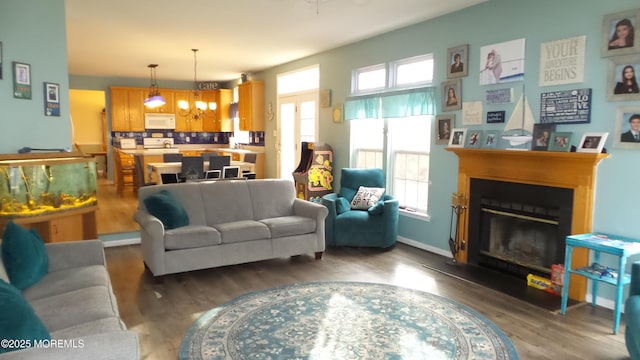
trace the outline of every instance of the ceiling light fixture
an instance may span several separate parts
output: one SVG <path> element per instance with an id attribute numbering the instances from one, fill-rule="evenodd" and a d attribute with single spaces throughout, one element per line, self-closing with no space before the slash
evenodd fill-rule
<path id="1" fill-rule="evenodd" d="M 150 89 L 148 97 L 144 101 L 144 105 L 149 108 L 155 108 L 164 105 L 166 101 L 160 94 L 156 81 L 156 69 L 159 64 L 149 64 L 148 67 L 150 68 L 151 76 L 151 82 Z"/>
<path id="2" fill-rule="evenodd" d="M 216 111 L 217 105 L 215 102 L 211 102 L 207 103 L 201 99 L 201 94 L 197 80 L 197 53 L 198 49 L 192 49 L 194 56 L 194 88 L 193 92 L 194 104 L 193 106 L 190 105 L 188 100 L 179 100 L 178 102 L 179 114 L 185 117 L 191 115 L 193 120 L 199 120 L 204 114 L 208 110 Z"/>

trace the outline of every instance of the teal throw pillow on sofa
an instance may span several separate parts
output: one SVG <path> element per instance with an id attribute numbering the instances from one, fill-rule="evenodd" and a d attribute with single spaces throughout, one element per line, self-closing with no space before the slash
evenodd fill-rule
<path id="1" fill-rule="evenodd" d="M 338 215 L 351 210 L 349 201 L 346 198 L 342 197 L 338 197 L 336 200 L 336 211 Z"/>
<path id="2" fill-rule="evenodd" d="M 188 215 L 183 207 L 173 195 L 168 190 L 163 190 L 144 199 L 144 203 L 149 213 L 159 219 L 163 224 L 166 229 L 173 229 L 189 225 L 189 220 Z"/>
<path id="3" fill-rule="evenodd" d="M 380 215 L 383 213 L 384 205 L 384 201 L 378 201 L 378 202 L 367 210 L 370 215 Z"/>
<path id="4" fill-rule="evenodd" d="M 23 340 L 23 344 L 10 344 L 16 346 L 0 346 L 0 353 L 4 353 L 20 349 L 20 346 L 27 347 L 27 342 L 32 346 L 36 340 L 50 340 L 50 334 L 36 314 L 30 304 L 24 298 L 18 289 L 3 280 L 0 280 L 0 338 L 4 339 L 19 340 Z"/>
<path id="5" fill-rule="evenodd" d="M 49 261 L 45 246 L 43 241 L 35 229 L 28 230 L 10 220 L 5 229 L 1 249 L 3 262 L 10 281 L 12 285 L 21 290 L 28 288 L 37 282 L 48 273 Z"/>

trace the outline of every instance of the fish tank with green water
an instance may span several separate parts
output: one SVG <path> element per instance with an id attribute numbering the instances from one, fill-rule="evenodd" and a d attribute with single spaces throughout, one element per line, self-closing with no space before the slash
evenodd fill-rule
<path id="1" fill-rule="evenodd" d="M 0 217 L 11 218 L 19 218 L 48 215 L 75 210 L 97 205 L 97 179 L 95 158 L 81 153 L 46 153 L 40 154 L 31 153 L 27 154 L 0 154 Z"/>

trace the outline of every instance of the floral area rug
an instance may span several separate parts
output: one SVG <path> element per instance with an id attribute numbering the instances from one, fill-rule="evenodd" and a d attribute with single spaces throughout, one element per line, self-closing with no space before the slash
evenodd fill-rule
<path id="1" fill-rule="evenodd" d="M 179 350 L 179 359 L 332 359 L 431 359 L 518 359 L 518 355 L 512 343 L 504 333 L 486 318 L 466 306 L 433 294 L 385 284 L 350 282 L 323 282 L 293 285 L 246 294 L 203 314 L 188 331 Z"/>

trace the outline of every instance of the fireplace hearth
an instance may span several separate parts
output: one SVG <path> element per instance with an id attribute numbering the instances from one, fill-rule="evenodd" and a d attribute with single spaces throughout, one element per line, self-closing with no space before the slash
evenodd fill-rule
<path id="1" fill-rule="evenodd" d="M 468 263 L 484 266 L 519 277 L 524 278 L 530 273 L 549 277 L 551 265 L 564 263 L 565 237 L 570 234 L 573 199 L 573 190 L 569 189 L 472 178 L 470 190 L 469 213 L 469 248 Z"/>

